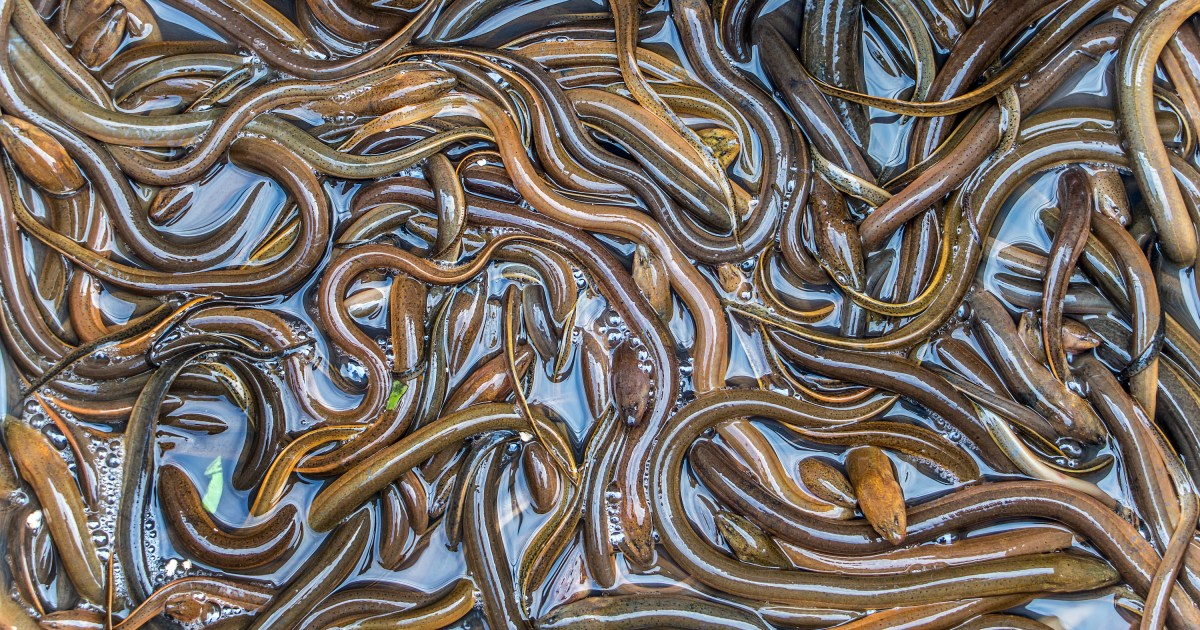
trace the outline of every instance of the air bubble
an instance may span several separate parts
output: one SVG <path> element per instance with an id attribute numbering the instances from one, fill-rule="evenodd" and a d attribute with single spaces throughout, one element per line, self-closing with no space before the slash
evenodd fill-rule
<path id="1" fill-rule="evenodd" d="M 67 448 L 68 442 L 64 434 L 52 425 L 47 425 L 47 428 L 43 432 L 54 448 L 61 451 Z"/>

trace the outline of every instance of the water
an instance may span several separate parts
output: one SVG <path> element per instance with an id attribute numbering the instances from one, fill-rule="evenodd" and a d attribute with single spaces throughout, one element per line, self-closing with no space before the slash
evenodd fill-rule
<path id="1" fill-rule="evenodd" d="M 228 481 L 255 423 L 231 392 L 188 395 L 181 404 L 169 407 L 159 419 L 154 451 L 158 466 L 174 465 L 184 469 L 200 492 L 209 484 L 208 468 L 217 460 L 225 472 L 213 518 L 234 528 L 257 522 L 248 515 L 256 490 L 236 490 Z M 291 438 L 328 423 L 313 407 L 340 413 L 357 405 L 366 372 L 329 342 L 316 303 L 321 275 L 316 274 L 288 294 L 267 296 L 253 307 L 278 314 L 299 337 L 316 341 L 301 389 L 313 402 L 301 401 L 279 367 L 263 368 L 265 380 L 280 392 L 285 434 Z M 560 421 L 578 458 L 598 420 L 586 401 L 579 342 L 585 333 L 606 340 L 611 348 L 632 337 L 627 325 L 585 275 L 582 288 L 560 336 L 573 346 L 567 355 L 565 378 L 553 377 L 554 357 L 538 356 L 522 386 L 527 401 Z M 197 241 L 226 223 L 238 208 L 248 204 L 250 220 L 235 234 L 239 245 L 224 266 L 250 265 L 253 252 L 272 235 L 288 202 L 284 190 L 269 178 L 225 163 L 194 184 L 194 200 L 184 213 L 162 229 L 181 242 Z M 430 287 L 425 319 L 429 331 L 444 303 L 478 291 L 486 292 L 482 329 L 466 336 L 471 345 L 449 348 L 459 367 L 443 374 L 450 395 L 503 348 L 503 297 L 510 286 L 525 287 L 530 281 L 525 264 L 500 261 L 489 266 L 479 277 L 455 287 Z M 403 569 L 387 570 L 378 563 L 378 530 L 367 555 L 341 588 L 388 585 L 431 593 L 441 591 L 469 572 L 461 547 L 451 549 L 444 526 L 438 524 L 425 534 L 417 555 Z M 915 85 L 906 45 L 879 5 L 868 1 L 862 55 L 870 93 L 904 99 Z M 497 476 L 481 482 L 499 484 L 498 532 L 513 569 L 548 516 L 531 510 L 532 490 L 516 462 L 517 439 L 513 439 Z M 540 21 L 574 13 L 603 13 L 605 3 L 576 0 L 540 0 L 510 4 L 477 21 L 458 41 L 477 46 L 495 45 L 538 29 Z M 1055 175 L 1043 173 L 1014 192 L 990 234 L 999 243 L 1049 248 L 1050 238 L 1038 219 L 1040 211 L 1055 206 Z M 114 495 L 123 461 L 119 425 L 74 418 L 101 463 L 101 505 L 91 507 L 101 554 L 111 553 L 116 511 L 122 500 Z M 1036 599 L 1020 609 L 1054 628 L 1121 627 L 1131 624 L 1112 604 L 1112 593 Z M 835 332 L 841 324 L 843 298 L 835 286 L 804 284 L 772 257 L 761 271 L 756 257 L 738 267 L 747 279 L 762 271 L 785 305 L 800 310 L 833 303 L 829 316 L 811 326 Z M 536 617 L 599 589 L 588 576 L 578 533 L 530 598 L 530 613 Z M 172 540 L 156 500 L 143 520 L 148 532 L 146 553 L 156 586 L 182 576 L 224 573 L 184 554 Z M 763 352 L 759 328 L 735 319 L 731 323 L 729 386 L 753 388 L 769 382 L 773 364 Z M 715 597 L 661 553 L 655 567 L 635 567 L 618 552 L 616 593 L 668 588 L 707 597 Z M 869 157 L 889 173 L 903 170 L 913 120 L 872 109 Z M 1106 55 L 1055 94 L 1039 111 L 1060 107 L 1111 106 L 1113 55 Z M 845 449 L 810 444 L 778 423 L 754 420 L 787 471 L 794 471 L 801 460 L 814 454 L 842 464 Z M 349 293 L 376 288 L 382 296 L 355 321 L 390 356 L 391 274 L 377 274 L 356 280 Z M 717 548 L 725 547 L 714 520 L 718 500 L 687 472 L 681 486 L 687 515 L 700 535 Z M 927 466 L 895 456 L 897 478 L 910 505 L 953 489 Z M 168 40 L 222 39 L 216 31 L 161 0 L 148 0 Z M 306 525 L 300 543 L 281 566 L 253 578 L 283 586 L 309 568 L 308 561 L 327 537 Z M 356 220 L 353 203 L 365 184 L 326 179 L 323 190 L 333 205 L 334 235 Z M 145 310 L 145 302 L 107 285 L 100 295 L 100 307 L 110 324 L 124 323 Z M 304 511 L 332 479 L 315 475 L 292 475 L 282 501 Z M 915 403 L 903 399 L 878 419 L 920 425 L 946 433 L 946 426 Z M 676 28 L 668 18 L 643 44 L 687 67 Z M 685 356 L 695 340 L 695 323 L 676 295 L 667 326 Z M 1133 502 L 1119 463 L 1087 478 L 1127 506 Z M 0 363 L 0 404 L 15 413 L 20 409 L 13 366 L 6 356 Z M 1194 322 L 1200 309 L 1191 270 L 1177 270 L 1185 293 L 1185 312 Z M 599 237 L 626 266 L 632 264 L 633 244 L 615 237 Z M 991 259 L 981 266 L 980 281 L 996 292 L 1003 264 Z M 796 7 L 782 0 L 763 3 L 761 14 L 794 19 Z M 680 403 L 694 397 L 686 359 L 679 375 L 654 375 L 683 381 Z M 396 231 L 396 240 L 410 248 L 428 247 L 415 230 Z M 478 609 L 457 622 L 456 628 L 487 627 Z M 740 68 L 769 86 L 758 56 Z M 28 242 L 26 263 L 36 269 L 45 250 Z M 445 478 L 422 480 L 431 500 L 445 484 Z M 311 111 L 289 110 L 307 126 L 321 123 Z M 723 298 L 761 300 L 763 296 L 717 289 Z M 137 257 L 117 241 L 112 253 L 135 264 Z M 26 404 L 23 415 L 30 421 L 45 422 L 42 411 Z M 31 192 L 28 199 L 36 215 L 45 214 L 44 204 Z M 275 8 L 294 19 L 296 8 L 280 1 Z M 202 362 L 185 374 L 209 378 Z M 381 510 L 373 499 L 367 506 L 378 525 Z M 718 287 L 716 271 L 706 267 L 701 271 Z M 321 268 L 341 251 L 329 247 Z M 1108 445 L 1088 455 L 1116 455 Z M 932 352 L 922 352 L 916 357 L 937 364 Z M 896 261 L 877 260 L 898 275 Z M 432 212 L 420 211 L 419 218 L 437 221 Z M 623 533 L 613 526 L 613 539 L 619 543 Z M 663 17 L 662 5 L 646 15 Z M 118 599 L 127 591 L 119 576 Z M 866 209 L 856 201 L 853 210 L 861 215 Z M 749 147 L 760 158 L 760 145 Z"/>

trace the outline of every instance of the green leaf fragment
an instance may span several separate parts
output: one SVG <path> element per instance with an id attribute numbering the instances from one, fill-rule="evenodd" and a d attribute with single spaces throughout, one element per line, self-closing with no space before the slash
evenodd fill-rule
<path id="1" fill-rule="evenodd" d="M 392 388 L 386 403 L 386 409 L 390 411 L 394 410 L 398 407 L 400 399 L 407 390 L 407 384 L 397 381 L 393 381 Z"/>
<path id="2" fill-rule="evenodd" d="M 204 474 L 209 480 L 206 490 L 202 498 L 202 505 L 209 513 L 215 513 L 220 502 L 222 496 L 224 484 L 223 481 L 224 474 L 220 458 L 215 458 L 207 467 Z"/>

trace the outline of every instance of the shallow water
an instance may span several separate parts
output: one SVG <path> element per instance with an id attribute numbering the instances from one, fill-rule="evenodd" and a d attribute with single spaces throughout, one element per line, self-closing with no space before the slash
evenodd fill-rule
<path id="1" fill-rule="evenodd" d="M 256 426 L 255 417 L 228 388 L 224 393 L 173 391 L 183 400 L 160 415 L 153 448 L 156 466 L 176 465 L 186 471 L 199 492 L 217 486 L 213 518 L 232 527 L 257 523 L 249 511 L 257 490 L 234 488 L 229 481 Z M 567 350 L 564 374 L 554 375 L 555 356 L 538 354 L 522 386 L 528 402 L 556 420 L 578 459 L 599 421 L 588 405 L 580 344 L 588 334 L 612 349 L 635 337 L 594 281 L 576 267 L 578 296 L 571 319 L 558 323 Z M 161 228 L 182 242 L 198 240 L 229 221 L 243 204 L 249 204 L 249 219 L 236 232 L 237 250 L 222 266 L 244 266 L 293 210 L 285 190 L 276 181 L 225 161 L 192 186 L 193 201 L 184 213 Z M 354 408 L 367 375 L 363 366 L 330 343 L 317 304 L 322 272 L 344 246 L 330 244 L 317 271 L 293 291 L 233 303 L 278 314 L 298 338 L 313 341 L 301 390 L 315 402 L 337 412 Z M 431 332 L 445 304 L 483 290 L 487 296 L 479 329 L 460 336 L 448 350 L 453 368 L 437 374 L 451 394 L 504 347 L 503 299 L 508 288 L 539 285 L 523 263 L 499 260 L 470 283 L 429 289 L 425 312 L 426 329 Z M 385 569 L 378 557 L 382 525 L 375 528 L 369 550 L 338 589 L 386 585 L 426 593 L 442 592 L 470 572 L 462 547 L 449 545 L 442 515 L 428 532 L 413 533 L 415 550 L 402 569 Z M 532 510 L 530 482 L 517 461 L 531 436 L 515 436 L 501 446 L 500 473 L 479 483 L 498 484 L 497 530 L 512 573 L 548 517 Z M 100 465 L 100 504 L 89 507 L 102 559 L 112 554 L 116 512 L 125 502 L 118 489 L 124 459 L 119 424 L 67 415 Z M 913 88 L 912 61 L 903 40 L 879 14 L 879 3 L 868 2 L 862 53 L 867 89 L 874 95 L 904 98 Z M 454 45 L 495 46 L 532 31 L 553 16 L 607 12 L 607 3 L 573 0 L 506 3 L 454 40 Z M 1053 240 L 1039 220 L 1040 212 L 1056 205 L 1056 173 L 1034 177 L 1012 195 L 989 235 L 1000 245 L 1023 244 L 1047 251 Z M 1112 593 L 1038 598 L 1016 610 L 1055 628 L 1124 627 L 1137 620 L 1112 604 Z M 146 528 L 146 561 L 155 588 L 182 576 L 234 575 L 189 558 L 173 540 L 156 498 L 136 523 Z M 731 317 L 727 382 L 731 387 L 768 389 L 791 394 L 764 352 L 759 326 Z M 542 584 L 530 595 L 529 617 L 534 620 L 583 595 L 602 592 L 588 576 L 578 531 Z M 617 551 L 615 593 L 648 593 L 663 589 L 720 601 L 723 596 L 686 575 L 661 549 L 654 566 L 636 567 Z M 775 257 L 764 273 L 787 306 L 834 305 L 829 315 L 810 326 L 835 333 L 843 323 L 846 300 L 834 284 L 816 285 L 799 281 Z M 1114 55 L 1109 54 L 1064 85 L 1039 111 L 1068 107 L 1111 107 Z M 905 168 L 913 119 L 871 109 L 869 157 L 894 176 Z M 257 376 L 280 392 L 285 442 L 326 424 L 299 395 L 281 364 L 265 363 Z M 353 321 L 391 357 L 396 351 L 389 336 L 391 276 L 364 276 L 350 285 L 350 294 L 377 288 L 379 297 Z M 846 448 L 811 444 L 776 422 L 754 420 L 786 469 L 794 472 L 801 460 L 815 455 L 843 464 Z M 678 295 L 673 297 L 671 317 L 665 322 L 682 360 L 679 374 L 655 375 L 680 381 L 679 406 L 693 400 L 690 351 L 696 339 L 695 323 Z M 303 573 L 328 535 L 314 530 L 302 519 L 304 533 L 286 561 L 268 570 L 238 575 L 281 587 Z M 719 501 L 687 472 L 681 488 L 687 515 L 700 535 L 719 549 L 727 548 L 713 518 Z M 909 505 L 949 492 L 953 487 L 929 467 L 895 456 L 896 478 Z M 66 443 L 37 402 L 21 401 L 14 365 L 0 361 L 1 404 L 23 420 L 42 428 L 63 449 Z M 217 32 L 163 0 L 148 0 L 167 40 L 222 39 Z M 353 201 L 368 183 L 326 178 L 321 185 L 332 206 L 332 234 L 337 235 L 354 222 Z M 146 303 L 109 284 L 99 298 L 100 309 L 110 325 L 120 325 L 147 311 Z M 954 429 L 912 401 L 902 400 L 875 419 L 922 425 L 963 441 Z M 330 476 L 292 474 L 281 503 L 294 505 L 304 514 L 316 495 L 335 481 Z M 1082 476 L 1127 506 L 1134 503 L 1119 461 L 1097 473 Z M 675 25 L 666 18 L 660 31 L 642 40 L 642 45 L 688 66 Z M 378 243 L 396 244 L 425 256 L 430 246 L 412 219 Z M 1190 269 L 1178 270 L 1191 326 L 1199 326 L 1200 301 Z M 416 384 L 402 395 L 423 397 L 417 418 L 437 419 L 443 401 Z M 979 281 L 1000 295 L 1003 263 L 991 258 L 980 266 Z M 762 301 L 757 293 L 721 289 L 714 268 L 700 269 L 722 299 Z M 626 266 L 633 266 L 634 245 L 614 237 L 599 237 Z M 621 497 L 615 487 L 611 491 L 607 528 L 617 549 L 623 542 L 615 505 Z M 454 490 L 453 475 L 419 479 L 431 497 Z M 762 4 L 762 16 L 795 17 L 795 3 L 773 0 Z M 886 283 L 907 272 L 883 253 L 867 263 L 885 269 Z M 25 258 L 31 270 L 44 264 L 45 248 L 26 237 Z M 738 67 L 763 85 L 771 85 L 757 57 Z M 489 627 L 480 606 L 451 627 Z M 45 202 L 31 186 L 22 190 L 35 215 L 45 216 Z M 138 265 L 137 256 L 116 238 L 109 249 L 116 258 Z M 737 266 L 748 280 L 759 271 L 757 255 Z M 366 507 L 374 523 L 382 522 L 380 501 L 372 499 Z M 214 379 L 201 361 L 186 371 L 187 375 Z M 119 571 L 116 580 L 117 602 L 124 602 L 128 590 Z M 1111 443 L 1089 451 L 1089 458 L 1116 454 Z M 929 348 L 919 348 L 913 358 L 939 364 Z M 892 325 L 876 317 L 868 327 L 873 335 Z M 868 212 L 863 202 L 852 201 L 850 211 L 859 219 Z M 297 10 L 284 1 L 271 3 L 292 19 Z M 436 226 L 437 217 L 426 208 L 416 216 Z M 999 476 L 970 450 L 986 477 Z M 664 17 L 668 8 L 662 4 L 644 17 Z M 420 165 L 398 174 L 423 177 Z M 148 201 L 154 189 L 140 186 L 138 194 Z M 176 335 L 199 332 L 183 323 Z M 1091 553 L 1086 543 L 1076 542 L 1077 551 Z M 223 474 L 205 474 L 218 462 Z M 1011 529 L 1022 523 L 1004 523 L 994 529 Z M 464 260 L 478 252 L 468 244 Z M 52 583 L 38 589 L 52 594 Z"/>

